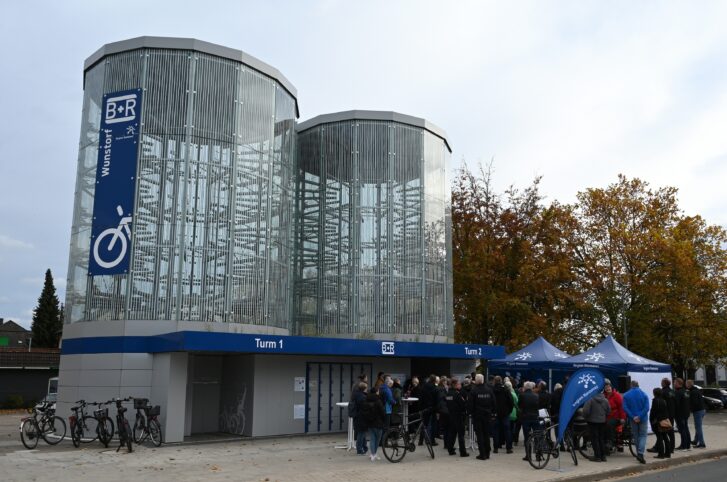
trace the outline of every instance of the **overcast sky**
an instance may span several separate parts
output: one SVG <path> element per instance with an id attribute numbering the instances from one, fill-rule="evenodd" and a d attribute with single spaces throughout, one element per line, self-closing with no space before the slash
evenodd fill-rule
<path id="1" fill-rule="evenodd" d="M 64 295 L 82 101 L 82 70 L 84 59 L 105 43 L 143 35 L 192 37 L 240 49 L 278 68 L 297 88 L 302 120 L 323 113 L 356 108 L 390 110 L 427 118 L 447 131 L 453 149 L 452 168 L 466 160 L 471 166 L 494 158 L 495 182 L 501 189 L 510 184 L 525 185 L 536 175 L 543 175 L 543 190 L 550 200 L 572 202 L 577 191 L 614 182 L 618 173 L 642 178 L 655 186 L 678 186 L 681 205 L 688 214 L 702 214 L 709 222 L 727 225 L 726 196 L 727 158 L 727 2 L 685 1 L 571 1 L 497 2 L 299 1 L 219 2 L 211 0 L 163 2 L 126 0 L 122 2 L 8 1 L 0 3 L 0 316 L 29 326 L 46 268 L 52 268 L 61 300 Z"/>

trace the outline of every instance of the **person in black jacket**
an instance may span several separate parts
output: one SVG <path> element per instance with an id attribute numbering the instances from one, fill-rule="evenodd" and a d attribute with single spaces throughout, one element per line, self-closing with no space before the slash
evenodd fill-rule
<path id="1" fill-rule="evenodd" d="M 384 422 L 386 413 L 377 388 L 372 388 L 367 396 L 365 401 L 362 406 L 362 412 L 369 436 L 371 454 L 370 457 L 372 462 L 380 458 L 377 454 L 377 450 L 380 444 L 383 432 Z"/>
<path id="2" fill-rule="evenodd" d="M 518 404 L 520 411 L 521 424 L 524 438 L 523 441 L 527 451 L 528 441 L 532 431 L 536 429 L 538 425 L 539 396 L 533 392 L 534 383 L 529 381 L 524 383 L 524 392 L 520 395 Z M 528 456 L 527 453 L 523 460 L 528 460 Z"/>
<path id="3" fill-rule="evenodd" d="M 494 394 L 491 388 L 484 384 L 484 376 L 478 373 L 475 378 L 475 385 L 472 389 L 468 401 L 468 408 L 473 420 L 473 424 L 477 440 L 479 454 L 476 458 L 480 460 L 485 460 L 489 459 L 491 447 L 490 444 L 490 422 L 492 414 L 495 409 L 495 403 Z"/>
<path id="4" fill-rule="evenodd" d="M 660 422 L 663 420 L 668 420 L 669 416 L 667 402 L 663 399 L 662 388 L 654 388 L 653 393 L 654 396 L 649 414 L 649 418 L 652 430 L 656 434 L 657 440 L 656 444 L 657 454 L 656 458 L 662 459 L 665 458 L 670 458 L 670 453 L 668 449 L 668 443 L 666 437 L 665 430 L 660 427 Z"/>
<path id="5" fill-rule="evenodd" d="M 557 424 L 559 420 L 559 415 L 563 392 L 563 388 L 560 383 L 556 383 L 553 393 L 551 395 L 549 412 L 550 414 L 551 421 L 553 424 Z M 566 450 L 563 441 L 561 441 L 560 446 L 560 450 L 564 452 Z"/>
<path id="6" fill-rule="evenodd" d="M 493 389 L 495 400 L 496 409 L 495 414 L 495 425 L 493 429 L 494 447 L 492 452 L 497 453 L 500 446 L 504 441 L 507 454 L 512 453 L 512 436 L 510 428 L 510 415 L 514 407 L 514 402 L 511 393 L 505 386 L 500 376 L 495 376 L 493 384 Z"/>
<path id="7" fill-rule="evenodd" d="M 449 388 L 449 383 L 447 377 L 441 377 L 437 388 L 436 397 L 436 422 L 437 420 L 435 438 L 439 437 L 446 441 L 448 437 L 449 421 L 449 413 L 446 401 L 446 395 Z"/>
<path id="8" fill-rule="evenodd" d="M 366 393 L 367 387 L 367 383 L 361 380 L 353 392 L 349 404 L 349 414 L 353 417 L 354 431 L 357 455 L 365 455 L 368 450 L 366 438 L 368 428 L 364 419 L 363 412 L 363 405 L 367 397 Z"/>
<path id="9" fill-rule="evenodd" d="M 431 374 L 421 390 L 421 395 L 419 403 L 419 407 L 421 411 L 424 411 L 423 417 L 424 427 L 433 447 L 434 446 L 438 445 L 434 437 L 436 428 L 437 389 L 436 385 L 437 375 Z M 424 433 L 422 432 L 419 439 L 419 445 L 422 445 L 423 441 Z"/>
<path id="10" fill-rule="evenodd" d="M 703 421 L 706 411 L 706 406 L 704 402 L 702 391 L 695 386 L 693 380 L 687 380 L 686 385 L 689 392 L 690 408 L 694 419 L 695 431 L 695 439 L 692 443 L 697 448 L 706 448 L 703 432 Z"/>
<path id="11" fill-rule="evenodd" d="M 666 377 L 662 379 L 662 397 L 666 403 L 670 422 L 672 426 L 672 429 L 665 432 L 666 441 L 665 450 L 668 454 L 672 454 L 675 449 L 675 438 L 674 427 L 676 427 L 675 423 L 676 409 L 676 398 L 674 390 L 671 387 L 671 380 Z"/>
<path id="12" fill-rule="evenodd" d="M 675 417 L 676 425 L 680 435 L 680 444 L 677 450 L 691 450 L 691 437 L 688 424 L 688 420 L 691 413 L 689 395 L 684 385 L 684 380 L 681 378 L 676 378 L 674 382 L 675 392 Z"/>
<path id="13" fill-rule="evenodd" d="M 449 416 L 449 424 L 447 432 L 447 439 L 445 439 L 445 446 L 448 450 L 449 455 L 455 455 L 454 444 L 455 438 L 457 439 L 459 446 L 460 457 L 468 457 L 469 455 L 466 450 L 464 438 L 466 413 L 466 402 L 461 393 L 462 386 L 458 379 L 452 378 L 450 381 L 450 387 L 445 397 Z"/>

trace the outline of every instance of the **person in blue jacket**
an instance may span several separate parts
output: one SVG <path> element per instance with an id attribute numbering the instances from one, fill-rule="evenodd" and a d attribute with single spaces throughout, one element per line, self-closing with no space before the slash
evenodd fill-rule
<path id="1" fill-rule="evenodd" d="M 384 379 L 384 383 L 380 386 L 380 394 L 385 410 L 384 429 L 388 429 L 391 423 L 392 409 L 396 402 L 393 395 L 391 388 L 393 385 L 393 381 L 390 375 L 385 375 Z"/>
<path id="2" fill-rule="evenodd" d="M 649 399 L 645 392 L 639 388 L 639 383 L 635 380 L 631 380 L 631 389 L 623 395 L 623 407 L 631 424 L 632 435 L 637 441 L 637 459 L 640 463 L 645 464 L 644 454 L 646 447 L 649 420 L 648 416 L 649 406 Z"/>

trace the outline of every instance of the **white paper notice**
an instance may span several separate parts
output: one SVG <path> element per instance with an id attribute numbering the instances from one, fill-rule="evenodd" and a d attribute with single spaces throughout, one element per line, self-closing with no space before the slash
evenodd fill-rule
<path id="1" fill-rule="evenodd" d="M 305 385 L 306 381 L 305 377 L 295 377 L 294 380 L 294 391 L 299 392 L 304 392 L 305 390 Z"/>
<path id="2" fill-rule="evenodd" d="M 294 419 L 304 419 L 305 417 L 305 405 L 303 404 L 297 404 L 295 405 L 294 406 Z"/>

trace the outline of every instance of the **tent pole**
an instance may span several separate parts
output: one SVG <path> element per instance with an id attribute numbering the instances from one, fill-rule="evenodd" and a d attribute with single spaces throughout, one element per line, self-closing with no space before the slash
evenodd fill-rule
<path id="1" fill-rule="evenodd" d="M 549 369 L 549 391 L 552 392 L 552 369 Z"/>

